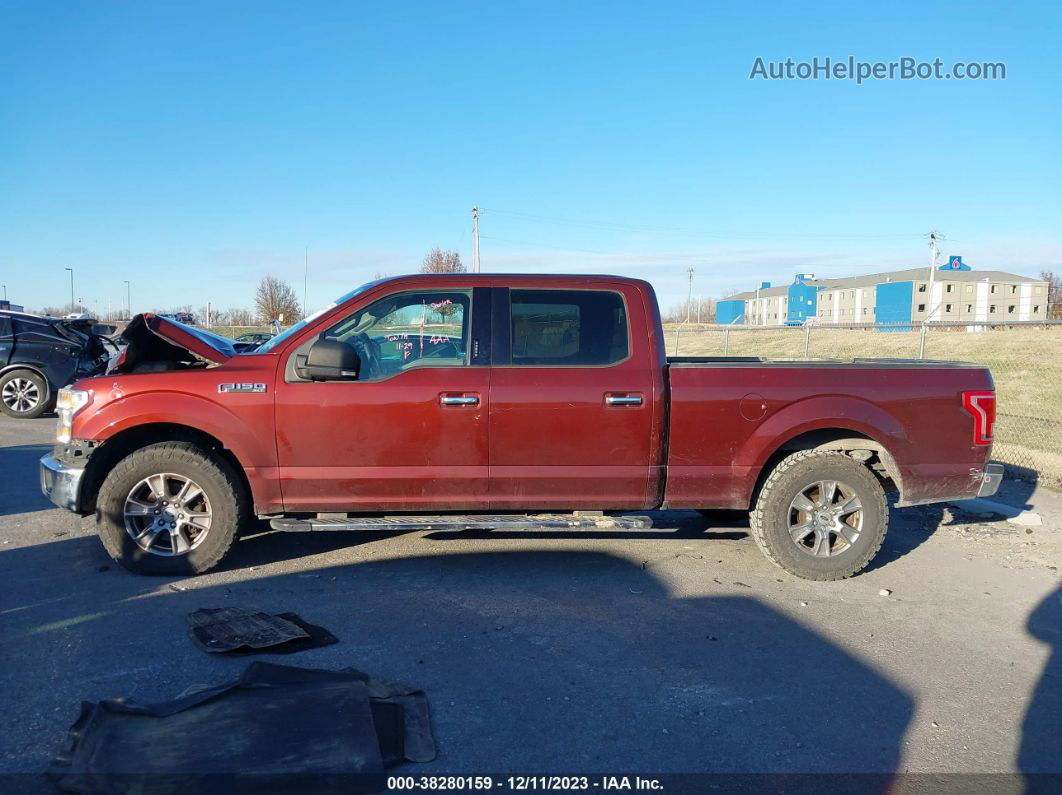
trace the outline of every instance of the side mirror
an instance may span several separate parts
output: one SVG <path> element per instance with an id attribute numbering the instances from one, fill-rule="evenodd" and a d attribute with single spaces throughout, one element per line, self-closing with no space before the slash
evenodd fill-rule
<path id="1" fill-rule="evenodd" d="M 360 366 L 359 356 L 353 347 L 341 341 L 321 338 L 310 347 L 304 362 L 299 362 L 295 369 L 300 378 L 316 381 L 345 381 L 357 379 Z"/>

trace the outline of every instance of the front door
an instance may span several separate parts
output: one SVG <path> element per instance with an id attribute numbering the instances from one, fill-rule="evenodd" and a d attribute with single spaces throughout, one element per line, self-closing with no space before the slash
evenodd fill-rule
<path id="1" fill-rule="evenodd" d="M 493 365 L 490 389 L 490 505 L 492 509 L 639 509 L 647 506 L 651 459 L 655 454 L 656 381 L 649 366 L 648 341 L 631 339 L 630 328 L 647 327 L 637 291 L 620 289 L 547 290 L 514 288 L 495 290 Z"/>
<path id="2" fill-rule="evenodd" d="M 356 381 L 311 382 L 298 377 L 296 356 L 305 355 L 313 339 L 292 350 L 277 376 L 276 394 L 278 456 L 284 504 L 287 511 L 336 511 L 425 512 L 482 508 L 487 498 L 487 429 L 490 371 L 485 357 L 479 358 L 479 340 L 473 336 L 473 315 L 490 311 L 487 289 L 404 290 L 385 296 L 341 319 L 320 336 L 354 346 L 361 363 Z"/>

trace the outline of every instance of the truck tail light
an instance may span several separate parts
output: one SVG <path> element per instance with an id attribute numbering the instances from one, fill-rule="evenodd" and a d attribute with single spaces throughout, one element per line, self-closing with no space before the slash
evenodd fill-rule
<path id="1" fill-rule="evenodd" d="M 994 391 L 967 391 L 962 393 L 963 407 L 974 417 L 974 445 L 992 445 L 994 427 L 996 416 L 996 397 Z"/>

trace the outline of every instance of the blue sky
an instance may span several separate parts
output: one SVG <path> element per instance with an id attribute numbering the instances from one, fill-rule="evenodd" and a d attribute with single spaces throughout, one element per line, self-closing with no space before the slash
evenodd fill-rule
<path id="1" fill-rule="evenodd" d="M 949 236 L 944 248 L 974 266 L 1030 274 L 1062 267 L 1062 101 L 1057 35 L 1062 26 L 1062 3 L 629 3 L 11 2 L 0 2 L 0 273 L 11 300 L 35 307 L 69 300 L 68 267 L 75 267 L 76 294 L 99 311 L 124 303 L 124 279 L 131 279 L 134 310 L 182 305 L 250 306 L 255 280 L 268 271 L 302 287 L 304 246 L 309 246 L 309 305 L 317 306 L 378 273 L 412 272 L 430 247 L 456 248 L 471 263 L 471 206 L 481 205 L 484 271 L 615 272 L 651 279 L 666 305 L 684 298 L 686 266 L 696 268 L 695 292 L 710 295 L 768 280 L 787 283 L 798 270 L 834 276 L 927 263 L 926 232 L 935 227 Z M 749 81 L 753 61 L 850 56 L 863 60 L 1004 61 L 1005 81 Z"/>

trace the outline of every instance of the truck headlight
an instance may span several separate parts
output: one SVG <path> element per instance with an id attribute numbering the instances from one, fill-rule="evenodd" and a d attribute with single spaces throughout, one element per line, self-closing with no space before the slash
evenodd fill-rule
<path id="1" fill-rule="evenodd" d="M 72 421 L 75 414 L 89 402 L 90 392 L 86 390 L 77 390 L 66 387 L 59 390 L 57 397 L 56 408 L 58 416 L 58 421 L 56 437 L 59 443 L 70 443 L 72 436 Z"/>

